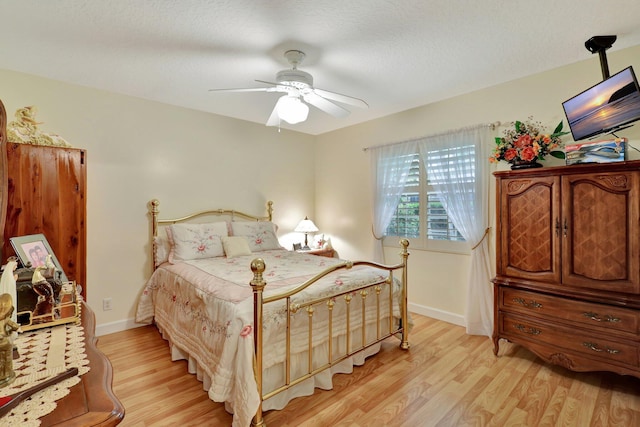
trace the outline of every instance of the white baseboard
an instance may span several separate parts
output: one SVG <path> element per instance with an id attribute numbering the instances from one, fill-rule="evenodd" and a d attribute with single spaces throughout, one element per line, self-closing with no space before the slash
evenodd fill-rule
<path id="1" fill-rule="evenodd" d="M 408 306 L 409 311 L 417 314 L 422 315 L 440 320 L 460 326 L 465 327 L 464 316 L 440 310 L 425 306 L 412 303 L 409 303 Z"/>
<path id="2" fill-rule="evenodd" d="M 96 328 L 95 334 L 98 338 L 100 336 L 118 332 L 143 326 L 145 326 L 145 324 L 135 322 L 135 319 L 131 318 L 103 324 L 97 325 Z"/>

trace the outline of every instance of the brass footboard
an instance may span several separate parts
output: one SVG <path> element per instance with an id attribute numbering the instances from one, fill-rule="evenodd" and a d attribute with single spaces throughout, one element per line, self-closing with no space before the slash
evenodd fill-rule
<path id="1" fill-rule="evenodd" d="M 409 243 L 407 239 L 402 239 L 401 263 L 389 266 L 365 261 L 344 262 L 328 268 L 292 290 L 282 294 L 264 297 L 264 289 L 266 285 L 263 275 L 266 268 L 264 260 L 257 258 L 251 264 L 253 278 L 250 283 L 254 297 L 254 326 L 255 358 L 254 371 L 261 402 L 252 422 L 252 427 L 265 427 L 262 411 L 262 401 L 267 399 L 331 367 L 345 359 L 393 335 L 401 335 L 400 349 L 407 350 L 410 346 L 408 340 L 407 275 L 408 247 Z M 284 301 L 286 313 L 286 332 L 285 380 L 283 385 L 267 393 L 263 393 L 263 314 L 265 305 L 277 301 Z M 371 266 L 387 272 L 388 276 L 379 282 L 366 284 L 343 292 L 301 303 L 293 303 L 292 298 L 322 278 L 338 270 L 348 270 L 358 265 Z M 306 373 L 291 379 L 291 317 L 304 309 L 308 316 L 308 357 Z M 326 306 L 328 313 L 328 352 L 326 362 L 314 367 L 313 336 L 313 326 L 314 312 L 320 306 Z M 335 358 L 333 352 L 333 331 L 334 327 L 333 310 L 338 298 L 343 300 L 346 313 L 346 352 Z M 394 274 L 395 270 L 401 270 L 400 322 L 394 326 L 393 305 L 393 294 Z M 359 344 L 354 344 L 351 321 L 353 313 L 352 304 L 353 297 L 360 298 L 361 335 Z M 367 337 L 367 328 L 366 309 L 368 299 L 375 299 L 375 338 Z M 382 292 L 389 292 L 389 306 L 387 310 L 388 322 L 383 326 L 383 310 L 381 306 Z"/>

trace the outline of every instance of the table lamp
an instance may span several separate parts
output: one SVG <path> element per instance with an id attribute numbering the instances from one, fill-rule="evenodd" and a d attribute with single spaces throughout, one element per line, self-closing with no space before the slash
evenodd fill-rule
<path id="1" fill-rule="evenodd" d="M 303 246 L 302 250 L 310 250 L 310 247 L 308 245 L 308 233 L 313 233 L 319 231 L 319 230 L 313 222 L 306 217 L 301 221 L 297 226 L 294 231 L 297 232 L 304 233 L 305 235 L 304 248 Z"/>

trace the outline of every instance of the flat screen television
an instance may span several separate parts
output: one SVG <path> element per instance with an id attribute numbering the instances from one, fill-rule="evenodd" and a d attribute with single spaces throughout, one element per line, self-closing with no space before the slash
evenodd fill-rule
<path id="1" fill-rule="evenodd" d="M 563 107 L 574 141 L 581 140 L 622 129 L 631 123 L 640 120 L 640 89 L 633 68 L 630 66 L 564 102 Z"/>

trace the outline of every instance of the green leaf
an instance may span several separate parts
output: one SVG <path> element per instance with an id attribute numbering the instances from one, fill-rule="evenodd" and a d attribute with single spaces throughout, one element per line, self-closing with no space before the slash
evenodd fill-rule
<path id="1" fill-rule="evenodd" d="M 563 121 L 560 121 L 560 122 L 557 126 L 553 132 L 553 134 L 557 134 L 561 132 L 563 128 Z M 563 133 L 566 134 L 566 133 L 567 132 Z"/>
<path id="2" fill-rule="evenodd" d="M 520 131 L 520 130 L 522 123 L 520 121 L 516 121 L 515 124 L 515 129 L 518 134 Z"/>
<path id="3" fill-rule="evenodd" d="M 502 139 L 504 138 L 500 137 L 495 137 L 495 141 L 496 145 L 500 145 L 502 143 Z"/>
<path id="4" fill-rule="evenodd" d="M 563 122 L 561 121 L 550 136 L 553 138 L 554 138 L 569 134 L 571 132 L 562 132 L 563 126 Z"/>
<path id="5" fill-rule="evenodd" d="M 552 156 L 559 159 L 565 159 L 565 153 L 562 151 L 551 151 L 550 154 Z"/>

